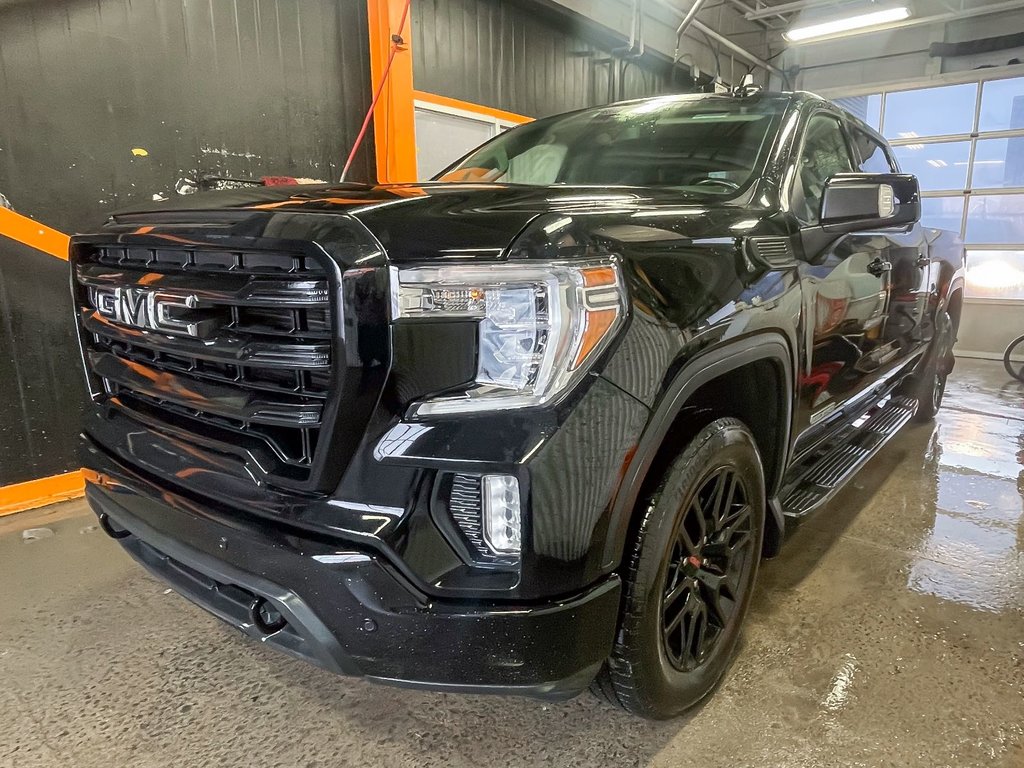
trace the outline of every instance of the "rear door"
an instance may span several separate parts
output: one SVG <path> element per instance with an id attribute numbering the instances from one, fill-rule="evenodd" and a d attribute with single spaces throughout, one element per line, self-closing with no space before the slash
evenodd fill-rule
<path id="1" fill-rule="evenodd" d="M 920 351 L 932 335 L 930 303 L 937 294 L 936 285 L 937 277 L 928 257 L 929 251 L 924 230 L 919 223 L 908 229 L 888 229 L 872 235 L 884 239 L 884 258 L 891 264 L 889 305 L 887 310 L 884 331 L 885 340 L 895 351 L 893 360 L 895 364 L 907 361 Z M 847 126 L 860 171 L 871 173 L 898 173 L 898 167 L 881 139 L 854 123 Z"/>

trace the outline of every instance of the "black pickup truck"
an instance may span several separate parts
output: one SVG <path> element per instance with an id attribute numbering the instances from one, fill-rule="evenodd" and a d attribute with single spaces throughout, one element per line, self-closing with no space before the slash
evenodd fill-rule
<path id="1" fill-rule="evenodd" d="M 734 650 L 761 558 L 778 552 L 788 523 L 822 506 L 905 422 L 932 418 L 940 404 L 962 305 L 964 250 L 955 235 L 921 227 L 917 179 L 901 174 L 883 137 L 834 105 L 811 94 L 672 95 L 584 110 L 531 123 L 499 135 L 429 183 L 380 186 L 350 184 L 226 191 L 115 215 L 99 231 L 72 240 L 73 290 L 92 399 L 83 436 L 88 498 L 107 533 L 177 591 L 255 639 L 334 671 L 404 686 L 566 697 L 588 688 L 644 717 L 669 717 L 702 699 L 722 675 Z"/>

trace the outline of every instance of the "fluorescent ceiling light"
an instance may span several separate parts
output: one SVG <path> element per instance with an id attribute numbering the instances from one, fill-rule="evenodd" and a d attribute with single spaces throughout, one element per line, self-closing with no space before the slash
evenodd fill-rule
<path id="1" fill-rule="evenodd" d="M 890 23 L 901 21 L 910 17 L 911 11 L 907 6 L 899 6 L 807 25 L 792 28 L 783 34 L 789 42 L 802 42 L 857 31 L 867 31 L 871 28 Z"/>

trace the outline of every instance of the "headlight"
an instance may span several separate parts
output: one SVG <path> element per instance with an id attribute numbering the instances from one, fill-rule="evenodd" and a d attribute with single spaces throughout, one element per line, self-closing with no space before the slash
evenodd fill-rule
<path id="1" fill-rule="evenodd" d="M 476 385 L 461 395 L 434 398 L 414 404 L 411 415 L 434 415 L 544 405 L 572 386 L 585 372 L 586 365 L 606 347 L 623 320 L 625 312 L 624 290 L 618 261 L 610 258 L 583 262 L 509 263 L 483 265 L 456 265 L 392 270 L 392 316 L 397 320 L 460 318 L 478 320 L 479 337 Z"/>

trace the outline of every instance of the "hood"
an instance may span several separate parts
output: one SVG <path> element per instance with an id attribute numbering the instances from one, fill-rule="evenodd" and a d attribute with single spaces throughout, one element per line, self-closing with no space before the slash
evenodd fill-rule
<path id="1" fill-rule="evenodd" d="M 612 187 L 546 187 L 529 185 L 436 183 L 379 185 L 350 184 L 259 187 L 202 193 L 137 207 L 115 214 L 115 220 L 139 214 L 156 219 L 155 214 L 186 211 L 245 210 L 285 213 L 348 214 L 359 220 L 382 243 L 392 261 L 405 262 L 444 257 L 493 259 L 499 256 L 533 219 L 544 214 L 584 215 L 603 229 L 656 225 L 676 230 L 677 236 L 696 237 L 728 235 L 731 224 L 751 218 L 750 202 L 742 198 L 721 200 L 709 196 L 693 196 L 668 188 Z"/>

